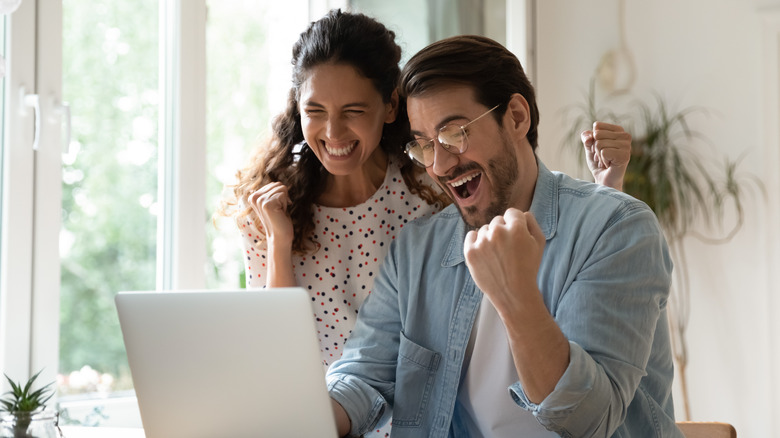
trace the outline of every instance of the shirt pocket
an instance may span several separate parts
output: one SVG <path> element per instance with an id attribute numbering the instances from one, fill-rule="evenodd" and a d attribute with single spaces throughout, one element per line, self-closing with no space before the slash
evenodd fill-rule
<path id="1" fill-rule="evenodd" d="M 429 402 L 436 374 L 441 358 L 440 354 L 419 345 L 408 339 L 404 334 L 400 332 L 399 357 L 396 373 L 396 387 L 392 417 L 392 427 L 420 427 L 425 411 Z"/>

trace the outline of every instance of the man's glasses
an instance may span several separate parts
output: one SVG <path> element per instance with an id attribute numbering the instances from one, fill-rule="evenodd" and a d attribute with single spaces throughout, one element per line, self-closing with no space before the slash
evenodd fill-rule
<path id="1" fill-rule="evenodd" d="M 479 120 L 500 106 L 496 105 L 481 115 L 464 125 L 458 125 L 448 124 L 439 129 L 436 139 L 443 149 L 450 153 L 458 155 L 464 153 L 468 147 L 468 138 L 466 128 L 473 123 Z M 434 139 L 418 138 L 407 143 L 405 149 L 406 154 L 418 165 L 424 167 L 428 167 L 432 165 L 434 161 Z"/>

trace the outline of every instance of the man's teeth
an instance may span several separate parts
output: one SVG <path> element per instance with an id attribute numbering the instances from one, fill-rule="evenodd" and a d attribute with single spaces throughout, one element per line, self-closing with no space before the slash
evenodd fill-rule
<path id="1" fill-rule="evenodd" d="M 449 184 L 454 188 L 456 188 L 464 184 L 478 176 L 482 174 L 480 173 L 475 173 L 461 178 L 455 181 L 451 181 Z"/>
<path id="2" fill-rule="evenodd" d="M 327 151 L 330 155 L 339 156 L 345 156 L 352 152 L 358 143 L 356 141 L 351 143 L 345 148 L 332 148 L 326 144 L 325 147 Z"/>

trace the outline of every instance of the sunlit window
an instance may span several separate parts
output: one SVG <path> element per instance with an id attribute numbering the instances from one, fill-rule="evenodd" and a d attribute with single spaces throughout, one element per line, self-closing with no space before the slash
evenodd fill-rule
<path id="1" fill-rule="evenodd" d="M 60 236 L 61 284 L 59 391 L 64 402 L 79 394 L 102 397 L 130 391 L 132 384 L 113 299 L 118 290 L 154 290 L 156 266 L 159 95 L 158 90 L 158 3 L 153 1 L 121 2 L 109 0 L 64 0 L 63 5 L 63 100 L 70 103 L 72 114 L 72 135 L 69 153 L 63 156 L 62 227 Z M 95 425 L 110 420 L 98 408 L 79 413 L 65 410 L 65 420 Z"/>
<path id="2" fill-rule="evenodd" d="M 271 118 L 284 107 L 290 85 L 292 45 L 308 24 L 308 0 L 294 0 L 282 2 L 270 0 L 210 0 L 208 5 L 207 48 L 207 121 L 208 155 L 207 206 L 213 213 L 219 202 L 223 187 L 232 184 L 237 170 L 246 165 L 250 153 L 269 132 Z M 209 287 L 220 289 L 244 285 L 241 241 L 234 221 L 225 218 L 217 221 L 217 227 L 209 227 L 209 253 L 213 260 L 207 279 Z"/>

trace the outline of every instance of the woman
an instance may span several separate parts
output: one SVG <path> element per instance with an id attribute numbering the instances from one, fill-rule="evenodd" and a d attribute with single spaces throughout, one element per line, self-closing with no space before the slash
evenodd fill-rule
<path id="1" fill-rule="evenodd" d="M 312 300 L 324 366 L 339 358 L 353 326 L 361 303 L 371 292 L 372 283 L 390 243 L 408 221 L 440 211 L 450 201 L 403 152 L 403 143 L 409 139 L 405 109 L 396 92 L 401 54 L 393 32 L 368 16 L 335 10 L 310 25 L 293 47 L 293 82 L 285 111 L 274 120 L 272 140 L 258 151 L 247 168 L 239 172 L 233 198 L 221 211 L 230 215 L 230 208 L 240 206 L 236 216 L 244 239 L 247 287 L 301 286 L 309 292 Z M 619 127 L 599 123 L 597 131 L 582 133 L 590 168 L 596 177 L 620 188 L 630 149 L 630 136 Z M 389 426 L 384 427 L 377 436 L 387 436 Z"/>

